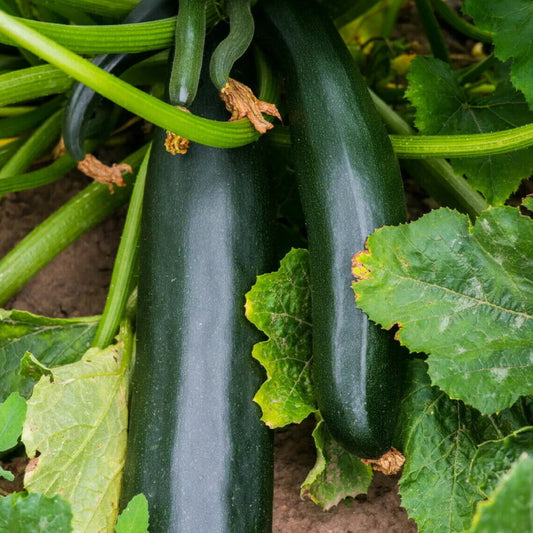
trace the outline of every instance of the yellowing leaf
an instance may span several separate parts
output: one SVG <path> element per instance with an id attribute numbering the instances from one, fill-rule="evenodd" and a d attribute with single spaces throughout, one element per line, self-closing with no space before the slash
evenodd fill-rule
<path id="1" fill-rule="evenodd" d="M 49 497 L 59 495 L 70 503 L 73 515 L 72 526 L 74 532 L 88 532 L 111 531 L 117 515 L 120 484 L 126 449 L 127 403 L 127 369 L 131 347 L 130 334 L 125 334 L 118 343 L 103 350 L 89 349 L 80 361 L 53 369 L 53 381 L 46 375 L 35 385 L 32 397 L 28 402 L 28 410 L 22 436 L 28 455 L 36 458 L 36 467 L 25 474 L 25 486 L 29 493 L 40 492 Z"/>
<path id="2" fill-rule="evenodd" d="M 290 423 L 299 423 L 315 410 L 310 380 L 311 344 L 311 313 L 307 250 L 294 249 L 285 256 L 278 271 L 259 276 L 256 283 L 246 296 L 246 316 L 256 327 L 268 335 L 269 340 L 254 345 L 253 355 L 266 369 L 268 379 L 262 386 L 254 398 L 263 411 L 262 419 L 270 428 L 281 427 Z"/>

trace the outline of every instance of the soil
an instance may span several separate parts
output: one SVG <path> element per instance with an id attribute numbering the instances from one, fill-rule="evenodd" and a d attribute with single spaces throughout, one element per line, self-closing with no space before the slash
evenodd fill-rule
<path id="1" fill-rule="evenodd" d="M 401 506 L 397 488 L 397 479 L 377 473 L 368 493 L 342 503 L 326 513 L 312 502 L 300 499 L 300 485 L 316 460 L 311 435 L 313 421 L 309 420 L 298 426 L 287 427 L 276 432 L 275 457 L 274 532 L 279 533 L 396 533 L 415 533 L 416 527 Z M 101 313 L 104 304 L 125 213 L 118 213 L 89 232 L 64 251 L 32 279 L 6 306 L 52 317 L 85 316 Z M 2 201 L 0 212 L 0 258 L 34 227 L 90 182 L 87 178 L 75 172 L 53 184 L 35 190 L 6 195 Z M 18 458 L 12 465 L 14 471 L 21 471 L 25 461 Z M 9 490 L 9 484 L 3 484 L 0 489 Z M 16 487 L 20 490 L 20 478 Z"/>

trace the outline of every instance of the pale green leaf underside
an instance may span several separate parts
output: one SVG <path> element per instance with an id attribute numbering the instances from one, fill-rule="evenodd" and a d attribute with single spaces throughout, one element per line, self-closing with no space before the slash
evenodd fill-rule
<path id="1" fill-rule="evenodd" d="M 346 451 L 333 439 L 324 422 L 320 419 L 313 433 L 313 436 L 317 451 L 317 457 L 315 465 L 308 474 L 301 487 L 301 496 L 309 498 L 315 503 L 321 506 L 324 510 L 328 510 L 347 497 L 354 497 L 359 494 L 366 493 L 373 477 L 371 467 L 363 464 L 360 458 Z"/>
<path id="2" fill-rule="evenodd" d="M 469 533 L 492 533 L 529 532 L 533 530 L 533 456 L 524 453 L 511 467 L 508 473 L 502 477 L 496 488 L 488 500 L 478 504 L 477 511 L 473 521 L 473 526 Z"/>
<path id="3" fill-rule="evenodd" d="M 310 380 L 311 344 L 311 316 L 310 293 L 307 250 L 293 249 L 281 262 L 279 271 L 258 276 L 256 283 L 246 296 L 246 316 L 254 325 L 268 336 L 269 340 L 255 344 L 252 355 L 266 368 L 267 379 L 255 396 L 255 400 L 260 406 L 263 412 L 262 420 L 271 428 L 281 427 L 290 423 L 299 423 L 315 410 Z"/>
<path id="4" fill-rule="evenodd" d="M 359 254 L 359 276 L 366 278 L 354 284 L 358 304 L 372 319 L 386 328 L 399 324 L 397 338 L 413 352 L 424 352 L 428 354 L 429 371 L 432 381 L 453 398 L 461 399 L 485 413 L 494 413 L 512 405 L 522 395 L 532 394 L 533 386 L 533 220 L 520 215 L 518 209 L 507 207 L 486 209 L 472 228 L 466 215 L 446 209 L 435 210 L 413 223 L 377 230 L 367 241 L 368 252 Z"/>
<path id="5" fill-rule="evenodd" d="M 493 33 L 493 42 L 495 46 L 495 54 L 501 61 L 506 61 L 512 58 L 511 78 L 514 85 L 524 93 L 531 109 L 533 109 L 533 4 L 530 0 L 465 0 L 464 7 L 465 12 L 472 16 L 477 26 L 482 29 Z"/>
<path id="6" fill-rule="evenodd" d="M 81 361 L 53 369 L 53 382 L 44 375 L 35 386 L 28 404 L 28 412 L 22 436 L 28 454 L 31 458 L 40 452 L 36 469 L 26 474 L 25 486 L 30 493 L 41 492 L 48 496 L 60 494 L 71 504 L 73 516 L 73 530 L 78 532 L 111 531 L 117 515 L 121 474 L 125 458 L 127 414 L 127 365 L 122 362 L 124 347 L 122 341 L 103 350 L 89 349 Z"/>

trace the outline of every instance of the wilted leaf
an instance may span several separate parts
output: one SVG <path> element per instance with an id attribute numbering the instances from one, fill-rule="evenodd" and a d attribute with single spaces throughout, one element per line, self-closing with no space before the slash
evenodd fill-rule
<path id="1" fill-rule="evenodd" d="M 12 533 L 70 533 L 72 515 L 69 504 L 58 496 L 49 499 L 42 494 L 13 493 L 0 499 L 0 531 Z"/>
<path id="2" fill-rule="evenodd" d="M 493 33 L 493 42 L 495 46 L 495 55 L 502 61 L 512 60 L 511 78 L 515 87 L 523 92 L 532 110 L 533 107 L 533 3 L 529 0 L 465 0 L 463 10 L 472 17 L 479 28 Z"/>
<path id="3" fill-rule="evenodd" d="M 53 381 L 44 375 L 36 385 L 28 404 L 28 411 L 23 430 L 22 438 L 29 456 L 33 457 L 40 451 L 36 468 L 25 475 L 25 487 L 30 492 L 41 492 L 48 496 L 60 494 L 71 504 L 73 516 L 73 531 L 80 532 L 108 531 L 112 529 L 117 515 L 120 483 L 126 448 L 127 402 L 127 370 L 131 345 L 130 333 L 120 339 L 118 343 L 103 350 L 89 349 L 80 361 L 53 369 Z"/>
<path id="4" fill-rule="evenodd" d="M 529 532 L 533 530 L 533 456 L 524 453 L 511 467 L 508 473 L 503 476 L 489 499 L 478 504 L 476 514 L 473 520 L 473 526 L 470 533 L 492 533 Z"/>
<path id="5" fill-rule="evenodd" d="M 22 311 L 9 311 L 1 310 L 0 315 L 0 401 L 4 400 L 12 392 L 18 392 L 27 398 L 35 381 L 27 376 L 21 376 L 20 371 L 21 361 L 26 352 L 32 353 L 41 364 L 50 367 L 71 363 L 80 359 L 90 345 L 96 328 L 98 324 L 98 317 L 67 319 L 53 319 L 35 315 Z"/>
<path id="6" fill-rule="evenodd" d="M 256 283 L 246 296 L 246 316 L 254 325 L 268 336 L 269 340 L 255 344 L 252 355 L 266 368 L 267 379 L 254 398 L 263 411 L 262 419 L 268 426 L 273 428 L 300 422 L 316 409 L 314 403 L 310 381 L 311 343 L 311 313 L 307 250 L 294 249 L 285 256 L 278 271 L 258 276 Z"/>
<path id="7" fill-rule="evenodd" d="M 514 461 L 515 461 L 525 452 L 533 456 L 533 427 L 525 427 L 504 438 L 484 443 L 479 447 L 474 457 L 471 465 L 469 478 L 470 482 L 476 485 L 487 495 L 493 491 L 501 476 L 508 471 Z"/>
<path id="8" fill-rule="evenodd" d="M 302 485 L 301 496 L 309 498 L 325 510 L 329 509 L 348 497 L 354 497 L 359 494 L 366 493 L 373 477 L 371 467 L 363 464 L 360 458 L 348 452 L 343 448 L 332 438 L 326 424 L 320 419 L 313 433 L 313 436 L 317 451 L 317 459 L 313 468 L 307 476 Z"/>
<path id="9" fill-rule="evenodd" d="M 368 240 L 366 252 L 358 254 L 354 272 L 360 279 L 354 286 L 358 306 L 386 329 L 399 324 L 397 338 L 412 351 L 428 353 L 429 372 L 433 383 L 445 391 L 453 398 L 461 399 L 485 413 L 494 413 L 512 405 L 520 395 L 529 395 L 533 389 L 533 219 L 522 216 L 516 208 L 499 207 L 486 210 L 472 227 L 467 216 L 447 209 L 435 210 L 413 223 L 379 229 Z"/>
<path id="10" fill-rule="evenodd" d="M 523 95 L 514 89 L 508 81 L 500 83 L 493 94 L 488 96 L 470 95 L 460 85 L 458 75 L 448 64 L 434 58 L 425 58 L 418 56 L 412 62 L 408 77 L 410 85 L 406 95 L 416 108 L 416 126 L 422 134 L 460 134 L 483 133 L 504 130 L 533 122 L 533 112 L 529 110 Z M 482 192 L 490 204 L 501 205 L 515 191 L 522 180 L 529 177 L 533 170 L 533 147 L 517 151 L 498 155 L 451 159 L 451 163 L 457 173 L 466 175 L 473 187 Z"/>
<path id="11" fill-rule="evenodd" d="M 149 521 L 148 501 L 143 494 L 138 494 L 131 499 L 127 506 L 118 517 L 115 529 L 115 533 L 148 533 Z"/>

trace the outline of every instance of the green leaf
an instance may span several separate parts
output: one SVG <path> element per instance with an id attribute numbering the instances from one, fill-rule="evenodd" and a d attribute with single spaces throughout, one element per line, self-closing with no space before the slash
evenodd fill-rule
<path id="1" fill-rule="evenodd" d="M 311 316 L 310 293 L 307 250 L 293 249 L 282 260 L 278 271 L 258 276 L 256 283 L 246 296 L 246 316 L 254 325 L 268 336 L 269 340 L 255 344 L 252 355 L 266 368 L 267 379 L 257 393 L 254 399 L 260 406 L 263 412 L 262 420 L 269 426 L 273 428 L 300 422 L 316 409 L 314 403 L 310 379 L 311 345 Z"/>
<path id="2" fill-rule="evenodd" d="M 522 202 L 522 205 L 528 209 L 529 211 L 533 211 L 533 197 L 529 196 L 525 198 L 524 198 Z"/>
<path id="3" fill-rule="evenodd" d="M 0 451 L 6 451 L 16 446 L 22 431 L 23 423 L 26 417 L 27 408 L 25 399 L 15 392 L 9 395 L 7 399 L 0 404 Z"/>
<path id="4" fill-rule="evenodd" d="M 488 133 L 505 130 L 533 122 L 533 113 L 529 109 L 522 95 L 507 82 L 500 83 L 493 94 L 488 96 L 471 96 L 461 87 L 457 73 L 452 70 L 451 66 L 437 59 L 418 56 L 412 62 L 408 77 L 409 85 L 407 96 L 416 108 L 416 126 L 422 134 L 431 135 Z M 473 187 L 482 192 L 490 204 L 501 205 L 515 191 L 522 180 L 529 177 L 533 169 L 533 148 L 497 155 L 452 159 L 451 163 L 457 173 L 466 175 Z"/>
<path id="5" fill-rule="evenodd" d="M 508 471 L 514 461 L 515 461 L 525 452 L 533 456 L 533 427 L 525 427 L 509 435 L 504 438 L 484 443 L 479 447 L 473 459 L 470 471 L 469 481 L 478 487 L 486 494 L 491 493 L 495 488 L 497 483 L 502 475 Z"/>
<path id="6" fill-rule="evenodd" d="M 12 533 L 70 533 L 72 515 L 69 504 L 59 496 L 48 498 L 41 494 L 28 494 L 19 492 L 11 494 L 0 499 L 0 531 Z"/>
<path id="7" fill-rule="evenodd" d="M 132 498 L 123 512 L 119 516 L 115 528 L 115 533 L 148 533 L 149 519 L 148 502 L 146 498 L 143 494 L 138 494 Z"/>
<path id="8" fill-rule="evenodd" d="M 476 451 L 476 444 L 497 436 L 501 422 L 480 415 L 477 411 L 449 398 L 446 394 L 431 386 L 425 363 L 418 359 L 410 362 L 408 383 L 405 397 L 402 403 L 398 426 L 400 433 L 397 439 L 406 459 L 400 484 L 402 503 L 411 518 L 416 521 L 420 531 L 426 533 L 447 533 L 463 531 L 469 527 L 474 511 L 475 503 L 483 497 L 479 489 L 468 481 L 469 465 Z"/>
<path id="9" fill-rule="evenodd" d="M 362 493 L 366 493 L 373 477 L 371 467 L 363 464 L 360 458 L 344 450 L 331 436 L 325 423 L 320 419 L 314 431 L 313 436 L 317 450 L 317 458 L 314 466 L 307 476 L 302 485 L 301 496 L 310 498 L 313 502 L 321 506 L 324 510 L 328 510 L 347 497 L 354 497 Z"/>
<path id="10" fill-rule="evenodd" d="M 472 17 L 476 25 L 481 29 L 494 33 L 492 38 L 495 49 L 495 54 L 502 62 L 512 59 L 511 78 L 515 87 L 523 92 L 531 108 L 533 109 L 533 41 L 531 37 L 533 33 L 533 3 L 529 0 L 507 0 L 503 2 L 499 0 L 465 0 L 463 10 Z"/>
<path id="11" fill-rule="evenodd" d="M 28 352 L 34 354 L 41 365 L 51 367 L 71 363 L 80 359 L 89 346 L 98 323 L 98 317 L 67 319 L 55 319 L 34 315 L 28 312 L 12 310 L 0 312 L 0 401 L 4 400 L 12 392 L 16 391 L 24 396 L 28 396 L 35 381 L 26 375 L 21 375 L 20 368 L 23 357 Z"/>
<path id="12" fill-rule="evenodd" d="M 354 286 L 358 305 L 373 320 L 388 329 L 397 323 L 399 327 L 397 338 L 412 351 L 427 353 L 431 380 L 453 398 L 461 399 L 485 413 L 494 413 L 512 405 L 520 395 L 532 394 L 533 384 L 533 220 L 521 215 L 516 208 L 498 207 L 485 210 L 472 227 L 466 215 L 446 209 L 435 210 L 413 223 L 379 229 L 367 240 L 367 251 L 357 254 L 354 275 L 360 279 Z"/>
<path id="13" fill-rule="evenodd" d="M 127 403 L 127 371 L 131 347 L 131 332 L 122 332 L 117 343 L 103 350 L 91 349 L 86 352 L 81 361 L 53 369 L 53 383 L 45 376 L 35 385 L 31 398 L 28 402 L 28 414 L 23 428 L 22 439 L 29 457 L 35 457 L 39 451 L 36 468 L 25 475 L 25 487 L 30 492 L 41 492 L 50 497 L 60 493 L 71 505 L 73 516 L 73 529 L 78 532 L 108 531 L 112 529 L 117 515 L 120 484 L 126 449 Z"/>
<path id="14" fill-rule="evenodd" d="M 53 374 L 52 370 L 48 367 L 42 364 L 31 352 L 26 352 L 22 357 L 20 363 L 20 367 L 19 371 L 21 376 L 30 378 L 36 382 L 43 376 L 49 376 L 52 381 L 53 379 Z"/>
<path id="15" fill-rule="evenodd" d="M 473 526 L 470 533 L 507 533 L 512 531 L 521 532 L 527 532 L 532 530 L 533 510 L 533 456 L 524 453 L 511 467 L 507 474 L 503 476 L 488 501 L 481 502 L 478 506 L 473 522 Z"/>

